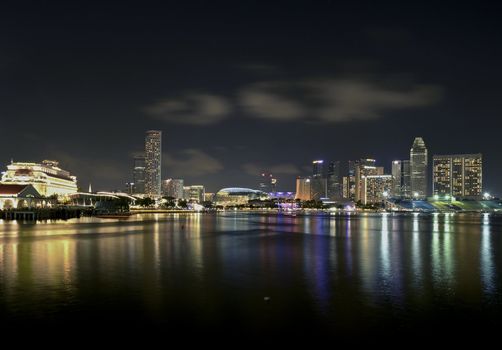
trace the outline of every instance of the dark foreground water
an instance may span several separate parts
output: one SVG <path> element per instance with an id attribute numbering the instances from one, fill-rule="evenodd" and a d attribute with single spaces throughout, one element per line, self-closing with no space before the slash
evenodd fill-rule
<path id="1" fill-rule="evenodd" d="M 483 337 L 497 335 L 502 312 L 502 217 L 485 214 L 373 215 L 289 217 L 231 213 L 218 215 L 203 214 L 134 216 L 125 222 L 92 218 L 37 224 L 9 222 L 0 222 L 0 324 L 5 329 L 50 329 L 62 332 L 78 329 L 90 334 L 95 330 L 121 329 L 121 339 L 141 330 L 172 338 L 187 334 L 193 338 L 207 334 L 255 339 L 270 337 L 294 339 L 301 337 L 359 339 L 390 338 L 404 335 L 421 339 L 428 337 Z"/>

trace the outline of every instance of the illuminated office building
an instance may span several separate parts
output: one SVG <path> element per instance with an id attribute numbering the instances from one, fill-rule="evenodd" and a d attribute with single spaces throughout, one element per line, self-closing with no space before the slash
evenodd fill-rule
<path id="1" fill-rule="evenodd" d="M 427 149 L 423 140 L 421 137 L 416 137 L 410 151 L 411 193 L 414 198 L 421 199 L 426 198 L 427 194 L 427 178 L 428 158 L 428 154 Z"/>
<path id="2" fill-rule="evenodd" d="M 394 183 L 392 196 L 396 197 L 407 198 L 411 198 L 410 167 L 410 160 L 397 160 L 392 162 L 392 174 Z"/>
<path id="3" fill-rule="evenodd" d="M 358 161 L 348 161 L 348 170 L 347 175 L 342 177 L 342 189 L 343 187 L 342 194 L 344 199 L 346 199 L 355 200 L 355 196 L 356 180 L 355 176 L 356 172 L 356 167 L 358 163 Z"/>
<path id="4" fill-rule="evenodd" d="M 361 159 L 356 163 L 355 168 L 355 201 L 359 201 L 363 202 L 364 192 L 363 194 L 364 178 L 368 176 L 379 175 L 383 175 L 384 171 L 384 167 L 376 167 L 376 160 L 372 159 Z"/>
<path id="5" fill-rule="evenodd" d="M 167 179 L 162 181 L 162 195 L 165 197 L 171 197 L 177 199 L 185 198 L 184 197 L 183 192 L 184 184 L 184 180 L 182 179 Z"/>
<path id="6" fill-rule="evenodd" d="M 381 203 L 390 196 L 393 189 L 393 175 L 367 175 L 369 176 L 364 176 L 363 180 L 361 202 L 364 204 L 376 204 Z"/>
<path id="7" fill-rule="evenodd" d="M 133 179 L 131 187 L 132 189 L 132 194 L 145 194 L 145 155 L 138 155 L 134 156 Z"/>
<path id="8" fill-rule="evenodd" d="M 402 179 L 402 161 L 400 160 L 396 160 L 392 162 L 392 167 L 391 172 L 393 179 L 393 184 L 392 195 L 396 197 L 400 197 L 401 195 Z"/>
<path id="9" fill-rule="evenodd" d="M 315 160 L 312 162 L 313 168 L 313 172 L 310 184 L 311 189 L 310 194 L 311 199 L 318 200 L 322 198 L 327 198 L 327 179 L 324 174 L 324 160 Z"/>
<path id="10" fill-rule="evenodd" d="M 162 147 L 161 148 L 162 140 L 162 132 L 157 130 L 151 130 L 146 132 L 145 145 L 145 195 L 152 197 L 160 197 L 161 193 L 161 169 Z"/>
<path id="11" fill-rule="evenodd" d="M 458 155 L 433 155 L 433 195 L 438 196 L 450 196 L 458 198 L 477 199 L 481 198 L 482 194 L 482 154 L 462 154 Z"/>
<path id="12" fill-rule="evenodd" d="M 191 202 L 199 203 L 203 203 L 205 195 L 205 190 L 204 186 L 200 185 L 193 185 L 189 186 L 185 186 L 184 188 L 185 194 L 185 199 Z"/>
<path id="13" fill-rule="evenodd" d="M 340 170 L 341 165 L 341 161 L 333 161 L 329 163 L 327 178 L 327 197 L 333 200 L 341 199 L 342 195 L 342 187 L 341 168 Z"/>

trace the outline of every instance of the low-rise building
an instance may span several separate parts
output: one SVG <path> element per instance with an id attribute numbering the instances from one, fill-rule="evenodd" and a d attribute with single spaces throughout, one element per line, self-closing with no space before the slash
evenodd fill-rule
<path id="1" fill-rule="evenodd" d="M 18 209 L 25 208 L 41 207 L 46 205 L 46 201 L 35 188 L 31 185 L 5 184 L 0 184 L 0 210 Z"/>

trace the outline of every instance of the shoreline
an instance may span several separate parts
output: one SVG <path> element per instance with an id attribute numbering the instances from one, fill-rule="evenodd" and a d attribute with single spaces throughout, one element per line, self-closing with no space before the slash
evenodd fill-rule
<path id="1" fill-rule="evenodd" d="M 473 210 L 451 211 L 392 211 L 370 210 L 357 210 L 349 211 L 341 210 L 333 211 L 317 209 L 310 209 L 298 211 L 283 211 L 276 209 L 269 209 L 267 210 L 259 209 L 219 210 L 207 211 L 203 211 L 172 209 L 134 209 L 130 211 L 128 215 L 121 216 L 121 214 L 114 215 L 109 213 L 109 217 L 102 217 L 91 209 L 77 208 L 62 208 L 46 209 L 40 209 L 10 210 L 4 211 L 0 210 L 0 220 L 7 222 L 15 221 L 36 223 L 37 221 L 58 220 L 65 221 L 71 219 L 77 219 L 83 217 L 91 217 L 103 219 L 113 219 L 126 220 L 136 215 L 153 214 L 217 214 L 244 214 L 292 217 L 319 216 L 346 216 L 369 215 L 399 215 L 403 216 L 424 215 L 432 215 L 473 214 L 480 215 L 485 214 L 498 215 L 502 215 L 502 211 L 477 211 Z"/>

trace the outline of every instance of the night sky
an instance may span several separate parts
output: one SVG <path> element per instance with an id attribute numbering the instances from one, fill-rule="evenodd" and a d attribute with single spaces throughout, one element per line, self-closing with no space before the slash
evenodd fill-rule
<path id="1" fill-rule="evenodd" d="M 257 187 L 257 173 L 270 170 L 278 177 L 280 190 L 294 190 L 295 176 L 310 174 L 312 159 L 343 160 L 372 157 L 389 172 L 391 159 L 407 159 L 414 136 L 423 136 L 430 154 L 483 153 L 485 190 L 502 194 L 502 154 L 499 138 L 502 125 L 502 41 L 501 8 L 484 6 L 477 2 L 465 7 L 456 3 L 425 5 L 423 1 L 402 5 L 354 1 L 312 1 L 248 2 L 188 1 L 152 3 L 145 1 L 60 1 L 13 1 L 0 4 L 0 166 L 3 170 L 10 159 L 21 161 L 60 160 L 61 166 L 78 176 L 80 186 L 85 189 L 91 181 L 95 190 L 120 189 L 131 179 L 132 155 L 143 148 L 145 130 L 163 130 L 163 177 L 182 177 L 187 184 L 205 184 L 207 192 L 230 186 Z"/>

